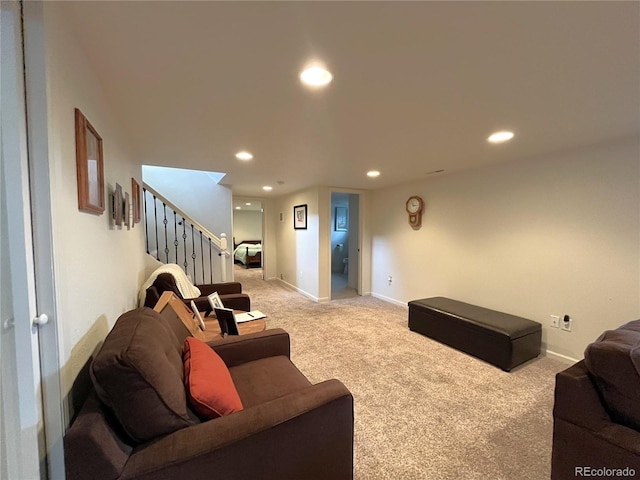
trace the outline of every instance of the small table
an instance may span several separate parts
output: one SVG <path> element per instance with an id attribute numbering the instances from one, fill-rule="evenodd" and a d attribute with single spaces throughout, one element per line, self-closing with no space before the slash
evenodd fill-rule
<path id="1" fill-rule="evenodd" d="M 246 335 L 246 334 L 262 332 L 266 329 L 266 321 L 265 317 L 260 319 L 238 323 L 238 329 L 239 335 Z M 212 340 L 221 336 L 221 332 L 217 318 L 213 315 L 203 318 L 206 328 L 204 332 L 207 340 Z M 243 312 L 237 311 L 236 313 L 245 313 Z"/>

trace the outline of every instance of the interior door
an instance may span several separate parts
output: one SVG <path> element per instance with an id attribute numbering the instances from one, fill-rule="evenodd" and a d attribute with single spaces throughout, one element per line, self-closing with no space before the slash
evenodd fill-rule
<path id="1" fill-rule="evenodd" d="M 42 417 L 39 390 L 38 344 L 37 329 L 32 328 L 32 320 L 35 316 L 35 300 L 33 258 L 31 239 L 29 190 L 22 52 L 21 14 L 19 2 L 4 2 L 0 3 L 0 27 L 2 63 L 2 74 L 0 78 L 0 143 L 1 147 L 0 190 L 0 245 L 1 265 L 0 280 L 1 288 L 0 321 L 0 472 L 2 478 L 27 480 L 41 478 L 40 464 Z"/>

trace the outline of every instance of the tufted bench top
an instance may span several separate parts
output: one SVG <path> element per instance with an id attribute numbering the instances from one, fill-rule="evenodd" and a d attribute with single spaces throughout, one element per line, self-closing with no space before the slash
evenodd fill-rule
<path id="1" fill-rule="evenodd" d="M 410 301 L 408 306 L 419 309 L 423 308 L 446 313 L 458 318 L 465 320 L 468 328 L 498 335 L 505 335 L 512 339 L 520 338 L 540 330 L 542 326 L 537 322 L 509 314 L 496 311 L 451 299 L 444 297 L 434 297 L 425 299 Z"/>

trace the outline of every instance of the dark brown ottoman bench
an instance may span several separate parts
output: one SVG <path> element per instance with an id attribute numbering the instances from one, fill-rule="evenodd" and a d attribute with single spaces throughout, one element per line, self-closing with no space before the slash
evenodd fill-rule
<path id="1" fill-rule="evenodd" d="M 541 324 L 531 320 L 442 297 L 435 297 L 408 302 L 409 310 L 408 325 L 411 330 L 422 334 L 493 364 L 507 371 L 539 355 L 541 340 Z"/>

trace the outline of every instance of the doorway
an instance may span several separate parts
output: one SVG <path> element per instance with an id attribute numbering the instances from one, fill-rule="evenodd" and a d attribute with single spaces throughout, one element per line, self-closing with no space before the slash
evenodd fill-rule
<path id="1" fill-rule="evenodd" d="M 331 197 L 331 299 L 334 300 L 354 297 L 359 295 L 358 289 L 359 255 L 359 194 L 332 192 Z"/>
<path id="2" fill-rule="evenodd" d="M 264 209 L 262 200 L 254 198 L 242 197 L 233 197 L 233 251 L 235 268 L 244 268 L 251 269 L 258 268 L 262 270 L 263 266 L 264 221 L 263 220 Z M 238 253 L 236 256 L 236 248 L 238 248 Z"/>

